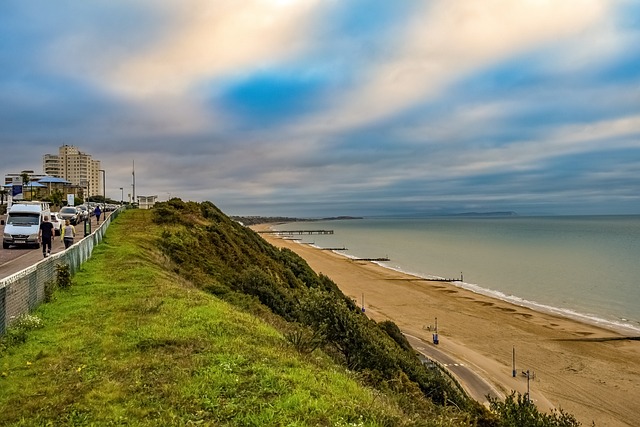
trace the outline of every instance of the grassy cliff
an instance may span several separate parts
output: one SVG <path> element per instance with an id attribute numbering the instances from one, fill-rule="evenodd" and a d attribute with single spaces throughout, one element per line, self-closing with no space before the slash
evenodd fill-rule
<path id="1" fill-rule="evenodd" d="M 574 425 L 555 423 L 510 423 L 507 409 L 530 409 L 528 404 L 517 401 L 499 413 L 490 413 L 467 399 L 443 373 L 425 368 L 405 345 L 392 324 L 378 325 L 362 315 L 328 278 L 317 275 L 293 252 L 273 248 L 252 231 L 231 220 L 210 203 L 190 203 L 174 199 L 150 211 L 131 210 L 118 217 L 91 258 L 74 278 L 71 288 L 56 291 L 52 301 L 39 307 L 32 319 L 23 319 L 0 342 L 0 425 L 112 425 L 344 426 Z"/>

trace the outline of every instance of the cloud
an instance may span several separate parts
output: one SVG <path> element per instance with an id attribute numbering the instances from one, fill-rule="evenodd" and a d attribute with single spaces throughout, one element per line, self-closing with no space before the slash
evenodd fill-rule
<path id="1" fill-rule="evenodd" d="M 363 79 L 363 83 L 336 100 L 335 109 L 323 120 L 330 122 L 333 128 L 353 127 L 378 120 L 433 98 L 457 79 L 507 57 L 585 31 L 599 23 L 606 15 L 608 2 L 593 0 L 573 0 L 561 2 L 492 0 L 480 2 L 442 0 L 436 2 L 424 3 L 422 9 L 416 11 L 403 36 L 398 38 L 394 56 L 372 68 Z"/>
<path id="2" fill-rule="evenodd" d="M 344 209 L 361 214 L 371 211 L 445 209 L 455 206 L 487 206 L 492 210 L 519 206 L 538 211 L 553 206 L 581 206 L 606 200 L 628 212 L 640 206 L 640 198 L 628 190 L 638 185 L 635 162 L 640 164 L 640 68 L 638 7 L 633 0 L 488 0 L 480 2 L 452 0 L 390 2 L 386 0 L 322 1 L 318 0 L 174 1 L 134 0 L 126 4 L 102 0 L 78 3 L 70 0 L 21 2 L 8 0 L 0 17 L 0 139 L 2 168 L 39 169 L 40 157 L 7 147 L 25 143 L 42 154 L 55 151 L 63 143 L 72 144 L 102 160 L 108 176 L 108 188 L 130 188 L 131 161 L 136 159 L 138 194 L 179 194 L 186 199 L 211 200 L 234 213 L 317 213 L 335 214 Z"/>
<path id="3" fill-rule="evenodd" d="M 214 2 L 201 0 L 189 2 L 188 6 L 176 2 L 174 8 L 175 19 L 170 29 L 152 46 L 148 46 L 121 61 L 106 76 L 108 85 L 115 91 L 131 97 L 155 96 L 159 94 L 182 95 L 189 92 L 192 87 L 201 80 L 240 74 L 284 60 L 297 52 L 303 45 L 297 35 L 310 25 L 310 17 L 318 2 L 310 0 L 291 2 L 256 0 L 243 1 L 221 0 Z"/>

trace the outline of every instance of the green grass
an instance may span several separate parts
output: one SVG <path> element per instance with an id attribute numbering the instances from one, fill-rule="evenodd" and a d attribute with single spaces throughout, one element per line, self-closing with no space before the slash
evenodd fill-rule
<path id="1" fill-rule="evenodd" d="M 28 331 L 26 343 L 13 345 L 0 354 L 0 425 L 126 425 L 130 426 L 187 425 L 256 426 L 441 425 L 407 416 L 392 399 L 359 384 L 355 376 L 335 364 L 319 350 L 304 357 L 276 330 L 264 322 L 196 288 L 172 272 L 166 259 L 155 249 L 161 234 L 160 227 L 152 225 L 147 211 L 129 211 L 118 217 L 110 227 L 103 243 L 97 247 L 92 257 L 73 278 L 73 287 L 57 292 L 53 302 L 42 305 L 34 314 L 43 320 L 44 327 Z"/>

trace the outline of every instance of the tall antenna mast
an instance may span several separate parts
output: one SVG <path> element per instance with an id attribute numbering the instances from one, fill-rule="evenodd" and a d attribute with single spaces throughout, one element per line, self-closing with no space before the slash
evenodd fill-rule
<path id="1" fill-rule="evenodd" d="M 132 177 L 132 186 L 133 198 L 132 202 L 135 203 L 136 199 L 135 182 L 135 160 L 133 160 Z"/>

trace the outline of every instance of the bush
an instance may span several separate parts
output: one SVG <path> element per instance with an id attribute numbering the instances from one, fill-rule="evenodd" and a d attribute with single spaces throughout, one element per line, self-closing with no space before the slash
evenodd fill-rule
<path id="1" fill-rule="evenodd" d="M 256 266 L 252 266 L 240 273 L 237 280 L 236 287 L 244 293 L 258 297 L 261 303 L 268 307 L 275 313 L 290 321 L 295 321 L 297 318 L 293 300 L 276 282 L 273 277 Z"/>
<path id="2" fill-rule="evenodd" d="M 63 289 L 68 289 L 71 285 L 71 274 L 69 265 L 65 264 L 57 264 L 55 268 L 56 270 L 56 283 L 58 288 Z"/>
<path id="3" fill-rule="evenodd" d="M 535 405 L 525 396 L 519 393 L 512 392 L 503 402 L 492 398 L 490 400 L 490 409 L 500 417 L 501 421 L 501 426 L 508 427 L 577 427 L 581 425 L 572 414 L 568 414 L 561 410 L 555 410 L 549 414 L 539 412 Z"/>
<path id="4" fill-rule="evenodd" d="M 37 329 L 44 327 L 42 320 L 37 316 L 29 314 L 23 314 L 12 322 L 10 326 L 3 336 L 0 337 L 0 354 L 5 351 L 14 346 L 22 344 L 26 342 L 28 337 L 28 332 Z"/>
<path id="5" fill-rule="evenodd" d="M 297 351 L 301 354 L 310 354 L 322 345 L 325 339 L 321 332 L 301 325 L 296 324 L 288 331 L 284 335 L 288 342 L 292 344 Z"/>
<path id="6" fill-rule="evenodd" d="M 16 319 L 11 325 L 15 329 L 20 329 L 28 332 L 29 331 L 41 328 L 44 326 L 42 320 L 38 316 L 30 314 L 23 314 Z"/>
<path id="7" fill-rule="evenodd" d="M 380 328 L 386 332 L 400 347 L 407 351 L 413 351 L 413 349 L 408 341 L 400 329 L 394 322 L 387 320 L 379 323 Z"/>
<path id="8" fill-rule="evenodd" d="M 52 302 L 55 298 L 55 293 L 57 289 L 57 285 L 56 281 L 52 280 L 45 282 L 44 289 L 44 300 L 42 300 L 46 303 Z"/>

